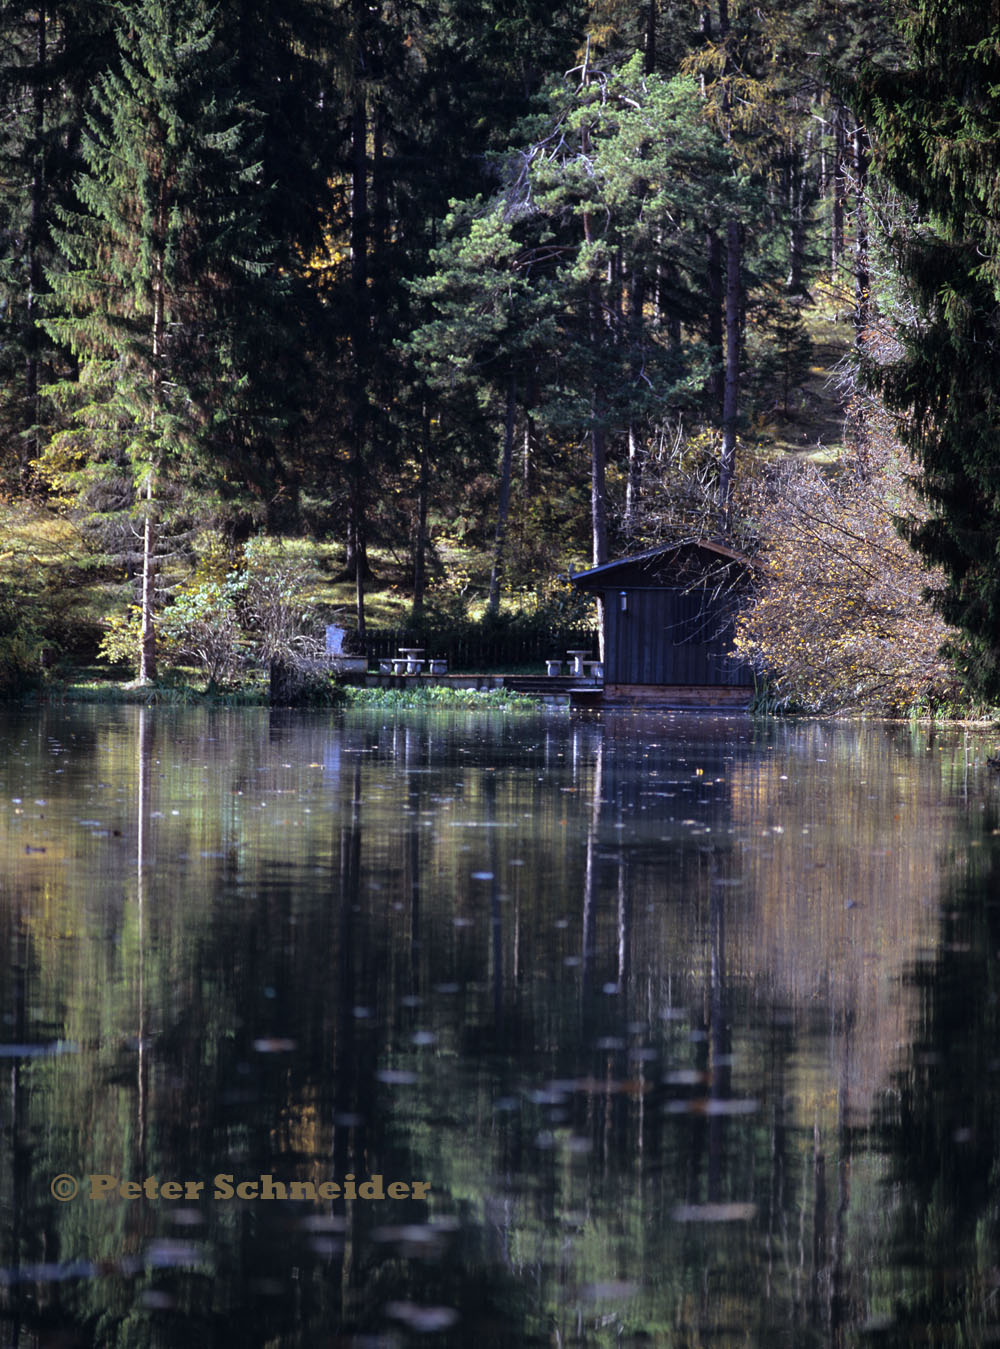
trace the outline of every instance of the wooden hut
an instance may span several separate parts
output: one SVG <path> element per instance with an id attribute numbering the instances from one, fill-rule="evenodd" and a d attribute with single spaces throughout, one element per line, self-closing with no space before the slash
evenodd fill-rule
<path id="1" fill-rule="evenodd" d="M 603 705 L 641 703 L 680 707 L 745 708 L 753 689 L 753 672 L 747 663 L 732 656 L 735 618 L 741 590 L 747 581 L 749 564 L 739 553 L 719 543 L 701 541 L 665 545 L 569 576 L 573 585 L 603 600 L 604 670 Z"/>

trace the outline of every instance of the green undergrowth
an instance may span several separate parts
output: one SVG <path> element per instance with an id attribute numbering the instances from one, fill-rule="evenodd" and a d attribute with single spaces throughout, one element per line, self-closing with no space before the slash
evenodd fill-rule
<path id="1" fill-rule="evenodd" d="M 348 706 L 367 706 L 390 709 L 403 708 L 447 708 L 525 710 L 538 708 L 539 701 L 527 695 L 511 692 L 503 689 L 481 690 L 434 686 L 399 689 L 370 688 L 349 685 L 343 687 L 344 700 Z"/>
<path id="2" fill-rule="evenodd" d="M 269 705 L 266 687 L 204 689 L 188 683 L 160 682 L 144 686 L 113 681 L 81 680 L 50 683 L 45 689 L 29 695 L 30 701 L 177 707 L 199 706 L 242 707 Z M 369 688 L 331 683 L 326 696 L 313 698 L 302 705 L 311 707 L 336 706 L 358 706 L 391 709 L 416 708 L 445 708 L 519 710 L 537 709 L 539 701 L 529 696 L 501 689 L 487 690 L 459 689 L 437 686 L 396 689 Z"/>
<path id="3" fill-rule="evenodd" d="M 146 706 L 256 706 L 267 705 L 268 699 L 266 688 L 230 688 L 210 690 L 183 683 L 156 683 L 145 685 L 98 680 L 74 682 L 51 682 L 39 695 L 41 701 L 60 702 L 122 704 Z"/>

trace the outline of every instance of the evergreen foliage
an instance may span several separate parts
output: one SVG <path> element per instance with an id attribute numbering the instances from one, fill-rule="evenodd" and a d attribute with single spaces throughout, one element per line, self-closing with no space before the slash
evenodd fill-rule
<path id="1" fill-rule="evenodd" d="M 126 573 L 141 615 L 143 677 L 155 669 L 154 617 L 171 595 L 183 597 L 203 539 L 222 528 L 231 550 L 263 523 L 274 532 L 305 530 L 343 543 L 363 638 L 370 548 L 412 577 L 412 622 L 460 591 L 463 616 L 490 566 L 488 614 L 589 551 L 594 560 L 689 528 L 745 540 L 749 525 L 729 508 L 760 444 L 789 438 L 777 425 L 810 412 L 810 353 L 819 314 L 854 313 L 857 351 L 887 289 L 867 240 L 884 198 L 867 183 L 873 161 L 918 214 L 893 240 L 915 314 L 903 360 L 871 372 L 893 407 L 907 415 L 931 510 L 911 536 L 948 577 L 941 612 L 970 636 L 968 655 L 993 680 L 1000 601 L 992 579 L 994 424 L 992 370 L 997 265 L 993 18 L 965 1 L 701 0 L 693 6 L 601 0 L 418 3 L 351 0 L 139 0 L 96 8 L 78 0 L 42 7 L 0 0 L 0 471 L 6 491 L 31 491 L 80 521 L 104 567 Z M 444 550 L 461 543 L 474 581 L 440 565 Z"/>
<path id="2" fill-rule="evenodd" d="M 584 437 L 590 444 L 595 562 L 607 551 L 605 446 L 618 450 L 638 424 L 645 429 L 696 403 L 707 373 L 706 351 L 697 341 L 681 339 L 682 326 L 704 328 L 704 233 L 753 200 L 724 145 L 702 118 L 701 100 L 691 79 L 644 74 L 637 56 L 615 69 L 579 69 L 550 90 L 546 108 L 521 127 L 521 139 L 503 155 L 504 188 L 486 202 L 480 197 L 456 206 L 446 222 L 448 241 L 434 255 L 438 270 L 414 288 L 435 304 L 438 316 L 417 332 L 409 347 L 438 387 L 455 388 L 474 382 L 482 397 L 500 405 L 515 397 L 528 400 L 533 417 L 556 434 Z M 509 473 L 512 410 L 508 410 L 501 474 Z"/>
<path id="3" fill-rule="evenodd" d="M 908 536 L 922 555 L 943 570 L 947 582 L 937 601 L 943 618 L 966 634 L 959 661 L 971 686 L 988 698 L 1000 697 L 1000 565 L 996 543 L 1000 530 L 1000 391 L 996 382 L 1000 344 L 1000 122 L 995 93 L 1000 77 L 1000 27 L 996 7 L 959 0 L 919 0 L 908 7 L 904 27 L 907 60 L 901 70 L 870 66 L 858 76 L 851 97 L 870 125 L 881 174 L 918 208 L 919 222 L 899 224 L 891 241 L 913 317 L 899 328 L 903 354 L 886 365 L 868 364 L 868 378 L 902 419 L 902 434 L 923 467 L 921 490 L 929 508 L 929 518 L 908 523 Z"/>
<path id="4" fill-rule="evenodd" d="M 62 486 L 76 488 L 86 506 L 93 492 L 99 512 L 131 505 L 135 544 L 125 561 L 142 565 L 143 660 L 139 677 L 151 678 L 155 670 L 156 571 L 168 516 L 183 503 L 184 489 L 216 487 L 275 413 L 268 403 L 255 407 L 252 390 L 272 299 L 281 282 L 270 270 L 259 205 L 263 193 L 252 125 L 254 114 L 227 85 L 227 63 L 219 56 L 211 8 L 199 0 L 146 0 L 123 13 L 117 35 L 119 60 L 97 82 L 81 145 L 86 171 L 77 178 L 78 211 L 64 211 L 56 238 L 68 267 L 52 275 L 52 305 L 46 328 L 78 361 L 78 376 L 55 391 L 72 413 L 69 427 L 54 438 L 49 465 Z"/>
<path id="5" fill-rule="evenodd" d="M 0 8 L 0 234 L 0 481 L 11 488 L 37 488 L 34 465 L 43 443 L 50 415 L 41 391 L 52 379 L 67 372 L 65 356 L 39 324 L 48 287 L 47 272 L 61 264 L 51 236 L 57 208 L 69 204 L 79 125 L 90 82 L 106 59 L 112 41 L 106 11 L 69 0 L 55 8 L 27 4 L 20 0 L 2 0 Z"/>

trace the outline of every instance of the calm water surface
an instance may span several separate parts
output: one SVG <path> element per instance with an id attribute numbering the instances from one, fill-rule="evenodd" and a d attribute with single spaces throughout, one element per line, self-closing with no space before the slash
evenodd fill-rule
<path id="1" fill-rule="evenodd" d="M 982 762 L 991 743 L 971 733 L 823 724 L 769 727 L 696 715 L 286 714 L 94 707 L 5 714 L 0 724 L 0 1105 L 0 1336 L 14 1346 L 859 1345 L 982 1344 L 1000 1337 L 1000 787 Z"/>

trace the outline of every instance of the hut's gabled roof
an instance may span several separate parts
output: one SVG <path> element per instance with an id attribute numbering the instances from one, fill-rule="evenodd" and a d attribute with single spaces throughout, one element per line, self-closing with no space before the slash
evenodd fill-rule
<path id="1" fill-rule="evenodd" d="M 637 554 L 613 560 L 582 572 L 570 573 L 570 582 L 583 588 L 614 587 L 619 579 L 638 572 L 647 573 L 652 577 L 682 560 L 689 566 L 699 561 L 706 571 L 713 565 L 735 563 L 744 568 L 749 568 L 751 564 L 749 559 L 727 545 L 708 540 L 700 539 L 664 544 Z"/>

